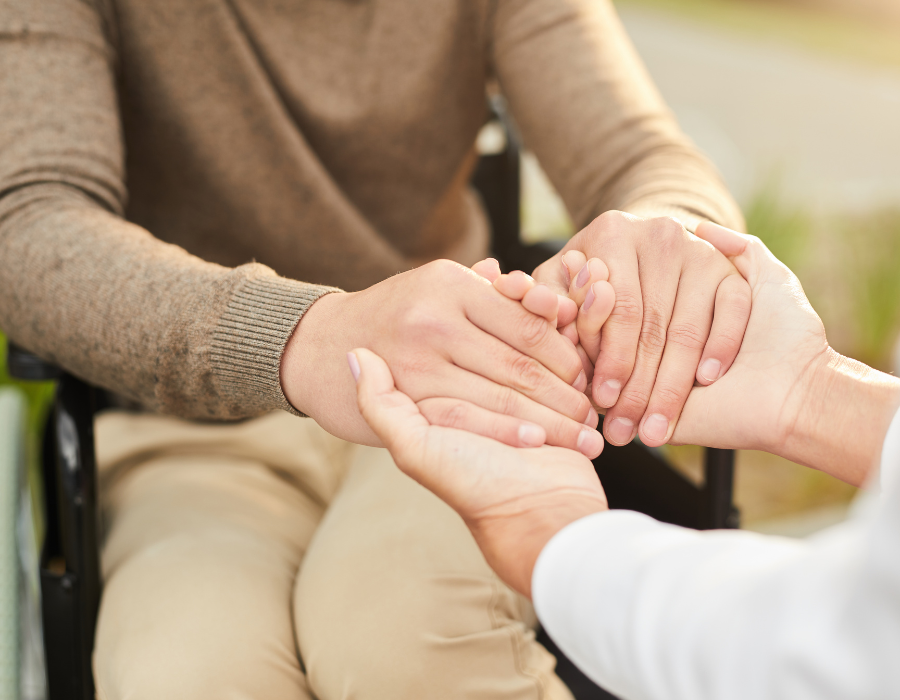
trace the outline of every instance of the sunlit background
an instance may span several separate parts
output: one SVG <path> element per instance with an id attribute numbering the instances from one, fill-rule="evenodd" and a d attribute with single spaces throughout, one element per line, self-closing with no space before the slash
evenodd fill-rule
<path id="1" fill-rule="evenodd" d="M 655 82 L 686 132 L 715 163 L 746 214 L 749 231 L 761 237 L 799 276 L 813 305 L 823 317 L 830 341 L 837 350 L 885 371 L 900 370 L 900 119 L 900 0 L 618 0 L 615 6 Z M 827 476 L 762 453 L 745 452 L 738 455 L 736 495 L 745 527 L 802 536 L 843 518 L 855 490 Z M 570 236 L 573 226 L 533 156 L 525 155 L 523 216 L 526 235 L 533 238 Z M 670 457 L 696 479 L 701 474 L 700 449 L 667 448 Z"/>

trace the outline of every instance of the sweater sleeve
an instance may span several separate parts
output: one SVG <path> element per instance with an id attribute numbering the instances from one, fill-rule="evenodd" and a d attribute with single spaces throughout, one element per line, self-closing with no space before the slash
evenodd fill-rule
<path id="1" fill-rule="evenodd" d="M 250 263 L 232 269 L 205 262 L 178 247 L 164 243 L 123 218 L 126 198 L 122 132 L 117 108 L 114 29 L 106 12 L 84 0 L 0 0 L 0 293 L 0 327 L 14 341 L 92 383 L 119 392 L 153 409 L 186 417 L 234 420 L 277 408 L 292 410 L 281 392 L 279 370 L 282 350 L 304 311 L 329 288 L 283 279 L 265 266 Z"/>
<path id="2" fill-rule="evenodd" d="M 533 150 L 566 204 L 578 229 L 606 210 L 618 209 L 642 216 L 674 215 L 692 231 L 700 221 L 709 220 L 743 231 L 744 219 L 715 169 L 680 130 L 675 119 L 662 100 L 630 42 L 609 0 L 497 0 L 493 20 L 491 53 L 495 72 L 528 148 Z"/>
<path id="3" fill-rule="evenodd" d="M 594 680 L 623 699 L 711 700 L 722 697 L 737 700 L 765 698 L 871 699 L 893 697 L 900 686 L 900 498 L 900 416 L 898 412 L 886 439 L 882 464 L 883 497 L 866 494 L 851 520 L 804 542 L 734 531 L 700 533 L 662 524 L 633 512 L 613 511 L 584 518 L 559 532 L 540 554 L 533 576 L 533 593 L 537 614 L 550 635 L 567 655 Z"/>

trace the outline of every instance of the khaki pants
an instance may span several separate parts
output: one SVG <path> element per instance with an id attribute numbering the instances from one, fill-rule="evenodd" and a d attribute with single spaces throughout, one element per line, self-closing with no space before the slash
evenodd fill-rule
<path id="1" fill-rule="evenodd" d="M 503 585 L 488 567 L 461 519 L 439 500 L 400 472 L 385 450 L 355 446 L 330 436 L 312 421 L 278 413 L 235 425 L 197 425 L 163 417 L 112 412 L 98 417 L 97 436 L 106 537 L 102 561 L 105 580 L 94 657 L 98 696 L 104 700 L 294 699 L 572 698 L 554 673 L 554 659 L 534 639 L 531 604 Z"/>

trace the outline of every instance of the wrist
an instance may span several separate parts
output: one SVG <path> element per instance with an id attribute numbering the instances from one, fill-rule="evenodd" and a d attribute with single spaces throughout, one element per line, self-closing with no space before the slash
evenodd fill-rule
<path id="1" fill-rule="evenodd" d="M 346 293 L 337 292 L 322 296 L 309 307 L 300 319 L 286 345 L 281 359 L 280 374 L 282 390 L 289 403 L 297 410 L 308 415 L 314 415 L 320 392 L 317 379 L 326 371 L 327 364 L 322 359 L 329 354 L 327 346 L 329 340 L 333 338 L 338 314 L 337 307 Z"/>
<path id="2" fill-rule="evenodd" d="M 796 416 L 786 437 L 781 455 L 793 461 L 817 468 L 854 485 L 860 485 L 879 460 L 883 441 L 892 418 L 900 404 L 900 380 L 846 357 L 829 348 L 805 373 L 799 384 L 795 400 L 798 404 Z"/>
<path id="3" fill-rule="evenodd" d="M 600 497 L 584 494 L 554 496 L 552 501 L 542 503 L 514 516 L 487 520 L 470 526 L 474 536 L 491 567 L 507 584 L 530 600 L 532 574 L 539 555 L 554 536 L 568 525 L 589 515 L 608 510 L 607 502 Z"/>

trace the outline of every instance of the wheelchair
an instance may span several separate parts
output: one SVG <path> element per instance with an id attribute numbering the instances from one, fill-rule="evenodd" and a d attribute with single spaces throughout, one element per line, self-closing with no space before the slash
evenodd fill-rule
<path id="1" fill-rule="evenodd" d="M 40 554 L 40 594 L 48 700 L 95 700 L 91 658 L 102 586 L 99 551 L 101 540 L 93 427 L 94 415 L 108 406 L 107 394 L 10 343 L 6 352 L 9 376 L 20 381 L 55 381 L 55 396 L 43 433 L 41 467 L 43 475 L 46 530 Z M 730 450 L 705 449 L 704 482 L 698 486 L 670 466 L 659 452 L 634 442 L 622 448 L 608 448 L 593 462 L 612 508 L 638 510 L 659 520 L 696 529 L 738 528 L 739 514 L 733 503 L 734 452 Z M 492 103 L 493 125 L 500 136 L 499 147 L 482 154 L 471 183 L 481 197 L 493 230 L 493 254 L 505 269 L 531 270 L 560 250 L 560 243 L 523 244 L 520 239 L 520 151 L 514 128 L 503 115 L 502 104 Z M 616 700 L 581 673 L 542 630 L 537 637 L 557 658 L 557 672 L 578 700 Z"/>

